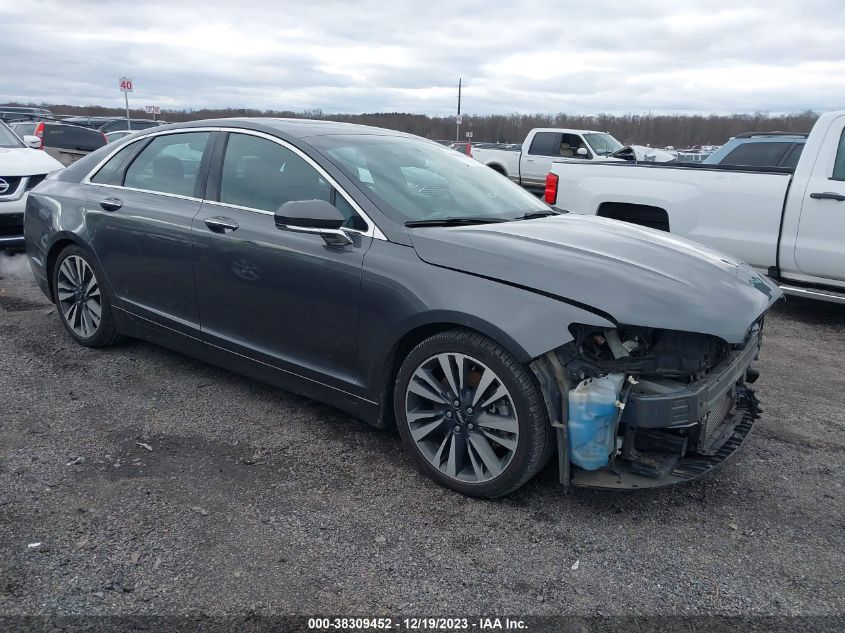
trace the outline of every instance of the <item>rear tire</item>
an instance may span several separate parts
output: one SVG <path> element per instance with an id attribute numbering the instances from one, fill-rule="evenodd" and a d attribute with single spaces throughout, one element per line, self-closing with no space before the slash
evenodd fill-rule
<path id="1" fill-rule="evenodd" d="M 123 336 L 117 331 L 108 294 L 101 282 L 105 278 L 92 255 L 78 245 L 70 245 L 60 252 L 51 271 L 53 292 L 53 299 L 63 325 L 76 342 L 83 346 L 96 348 L 113 345 L 123 340 Z"/>
<path id="2" fill-rule="evenodd" d="M 440 484 L 465 495 L 488 498 L 504 495 L 522 486 L 541 470 L 549 460 L 554 446 L 552 431 L 539 387 L 532 373 L 501 345 L 476 332 L 464 329 L 455 329 L 433 335 L 415 347 L 402 364 L 394 384 L 394 406 L 398 429 L 403 442 L 421 470 Z"/>

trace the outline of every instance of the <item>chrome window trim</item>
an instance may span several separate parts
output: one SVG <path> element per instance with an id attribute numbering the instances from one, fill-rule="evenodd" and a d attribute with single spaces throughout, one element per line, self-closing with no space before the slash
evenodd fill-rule
<path id="1" fill-rule="evenodd" d="M 133 144 L 155 136 L 184 133 L 201 132 L 226 132 L 244 134 L 263 138 L 279 145 L 291 151 L 304 160 L 313 168 L 333 187 L 337 190 L 354 210 L 366 223 L 368 228 L 365 232 L 355 229 L 343 229 L 376 239 L 387 241 L 386 237 L 376 224 L 363 210 L 360 206 L 337 182 L 325 169 L 303 151 L 284 140 L 267 133 L 243 128 L 226 126 L 224 127 L 206 127 L 184 128 L 150 132 L 142 135 L 128 143 L 119 145 L 103 159 L 81 180 L 81 184 L 89 184 L 95 186 L 146 193 L 179 199 L 198 201 L 206 204 L 231 208 L 269 215 L 276 215 L 269 211 L 194 197 L 140 189 L 119 185 L 103 184 L 91 182 L 91 178 L 113 157 L 121 150 Z"/>
<path id="2" fill-rule="evenodd" d="M 177 199 L 199 202 L 205 202 L 203 199 L 190 196 L 183 196 L 183 195 L 142 189 L 117 185 L 96 183 L 88 183 L 94 186 L 143 193 L 166 197 Z"/>

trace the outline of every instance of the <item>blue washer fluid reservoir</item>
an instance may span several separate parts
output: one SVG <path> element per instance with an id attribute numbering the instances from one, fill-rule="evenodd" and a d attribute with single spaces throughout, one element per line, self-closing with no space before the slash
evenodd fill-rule
<path id="1" fill-rule="evenodd" d="M 595 470 L 608 465 L 609 456 L 615 449 L 615 423 L 618 413 L 617 404 L 625 378 L 624 373 L 615 373 L 599 378 L 586 379 L 569 392 L 568 405 L 568 441 L 571 463 L 587 470 Z"/>

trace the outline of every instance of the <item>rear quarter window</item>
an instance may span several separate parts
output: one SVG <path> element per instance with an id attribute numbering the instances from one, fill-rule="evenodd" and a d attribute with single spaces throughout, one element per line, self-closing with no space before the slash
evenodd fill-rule
<path id="1" fill-rule="evenodd" d="M 123 177 L 127 166 L 144 145 L 143 141 L 136 141 L 118 151 L 114 156 L 107 161 L 95 175 L 91 178 L 91 182 L 100 184 L 123 185 Z"/>
<path id="2" fill-rule="evenodd" d="M 63 125 L 56 125 L 46 124 L 44 131 L 44 146 L 62 149 L 69 149 L 89 152 L 99 148 L 105 145 L 106 141 L 104 137 L 100 132 L 86 128 Z"/>

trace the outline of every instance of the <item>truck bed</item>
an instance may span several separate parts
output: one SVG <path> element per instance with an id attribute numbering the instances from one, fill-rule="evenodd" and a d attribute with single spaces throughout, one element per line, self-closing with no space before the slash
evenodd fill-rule
<path id="1" fill-rule="evenodd" d="M 629 162 L 601 162 L 577 163 L 562 161 L 554 164 L 552 169 L 559 179 L 556 207 L 570 212 L 615 217 L 622 211 L 626 213 L 636 212 L 664 219 L 671 233 L 702 243 L 740 258 L 764 273 L 776 261 L 783 206 L 792 178 L 793 170 L 785 168 L 761 168 L 715 165 Z"/>

